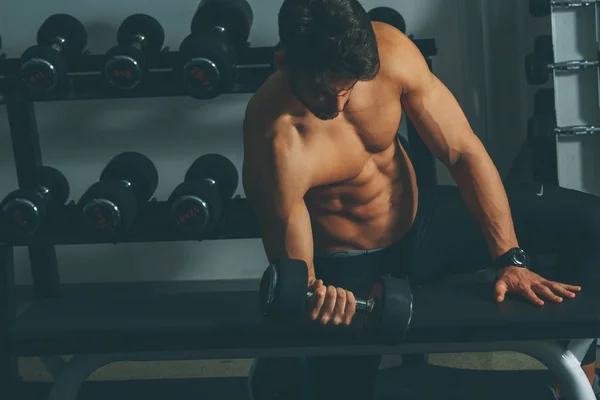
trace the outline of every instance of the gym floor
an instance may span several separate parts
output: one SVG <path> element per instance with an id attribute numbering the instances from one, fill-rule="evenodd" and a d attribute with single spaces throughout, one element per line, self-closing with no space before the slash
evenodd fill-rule
<path id="1" fill-rule="evenodd" d="M 402 367 L 400 358 L 387 357 L 382 361 L 377 399 L 426 400 L 439 399 L 441 394 L 445 399 L 478 400 L 482 399 L 491 400 L 524 400 L 549 399 L 546 389 L 549 375 L 541 364 L 525 356 L 510 353 L 461 354 L 430 355 L 428 367 Z M 84 385 L 78 400 L 123 399 L 141 398 L 148 400 L 171 398 L 176 394 L 176 400 L 219 399 L 247 399 L 246 382 L 251 360 L 214 360 L 208 361 L 118 363 L 97 370 Z M 19 400 L 40 400 L 46 398 L 52 379 L 38 358 L 20 359 L 20 368 L 25 396 L 19 396 Z"/>
<path id="2" fill-rule="evenodd" d="M 378 386 L 378 400 L 432 400 L 440 398 L 462 400 L 505 400 L 509 398 L 516 400 L 549 400 L 547 385 L 551 378 L 542 364 L 526 356 L 513 353 L 498 352 L 494 353 L 482 353 L 429 355 L 427 366 L 402 366 L 402 357 L 384 357 L 381 365 Z M 100 369 L 88 378 L 81 391 L 78 400 L 123 399 L 141 398 L 151 400 L 174 398 L 178 400 L 219 399 L 247 399 L 247 378 L 252 360 L 209 360 L 211 361 L 129 362 L 115 363 Z M 0 396 L 9 400 L 46 400 L 51 387 L 52 377 L 38 358 L 24 358 L 19 360 L 20 373 L 23 383 L 16 396 L 10 397 Z M 27 308 L 28 302 L 19 303 L 18 314 Z"/>

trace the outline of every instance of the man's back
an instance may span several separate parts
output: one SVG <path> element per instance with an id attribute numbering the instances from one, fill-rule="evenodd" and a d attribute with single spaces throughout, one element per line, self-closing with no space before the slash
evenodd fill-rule
<path id="1" fill-rule="evenodd" d="M 302 197 L 309 215 L 315 249 L 319 251 L 385 247 L 402 237 L 410 227 L 416 211 L 416 189 L 414 172 L 406 153 L 397 142 L 397 131 L 401 116 L 400 92 L 397 86 L 388 78 L 386 64 L 394 61 L 388 57 L 387 40 L 378 40 L 382 67 L 376 79 L 354 85 L 347 107 L 334 119 L 320 120 L 296 99 L 284 74 L 277 72 L 259 89 L 248 105 L 244 133 L 245 149 L 244 184 L 248 198 L 255 209 L 260 210 L 265 207 L 264 213 L 273 212 L 275 198 L 269 200 L 273 191 L 282 190 Z M 392 28 L 386 25 L 373 23 L 377 37 L 388 34 Z M 265 179 L 265 173 L 278 175 Z M 266 217 L 259 211 L 259 220 Z"/>

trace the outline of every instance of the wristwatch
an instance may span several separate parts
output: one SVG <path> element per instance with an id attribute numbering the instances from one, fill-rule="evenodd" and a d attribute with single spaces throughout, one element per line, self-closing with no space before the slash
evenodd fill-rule
<path id="1" fill-rule="evenodd" d="M 494 263 L 494 268 L 501 268 L 511 266 L 515 266 L 524 268 L 528 268 L 530 264 L 530 259 L 526 252 L 522 249 L 517 247 L 509 250 L 498 258 L 496 260 Z"/>

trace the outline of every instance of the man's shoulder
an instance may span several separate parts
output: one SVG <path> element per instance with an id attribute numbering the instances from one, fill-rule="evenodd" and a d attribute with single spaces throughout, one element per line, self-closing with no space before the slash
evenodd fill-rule
<path id="1" fill-rule="evenodd" d="M 393 26 L 383 23 L 374 22 L 373 26 L 377 38 L 381 65 L 380 74 L 384 77 L 398 84 L 401 92 L 408 85 L 416 78 L 420 77 L 423 73 L 429 73 L 429 69 L 424 60 L 422 53 L 411 39 Z"/>

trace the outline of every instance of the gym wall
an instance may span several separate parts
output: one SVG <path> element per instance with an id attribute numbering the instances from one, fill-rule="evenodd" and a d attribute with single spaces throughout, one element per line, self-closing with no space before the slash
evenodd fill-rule
<path id="1" fill-rule="evenodd" d="M 189 98 L 172 98 L 38 103 L 36 107 L 39 130 L 45 164 L 56 167 L 65 173 L 72 187 L 71 199 L 77 200 L 88 186 L 97 180 L 103 167 L 111 157 L 122 151 L 135 150 L 146 154 L 156 163 L 160 176 L 156 198 L 165 199 L 182 178 L 186 169 L 196 157 L 208 152 L 218 152 L 230 158 L 240 169 L 242 161 L 242 119 L 249 95 L 225 95 L 210 101 L 200 101 Z M 463 107 L 475 130 L 489 149 L 502 174 L 507 171 L 525 138 L 525 120 L 531 103 L 523 72 L 523 57 L 533 39 L 529 32 L 540 22 L 528 17 L 523 0 L 510 0 L 489 2 L 470 0 L 363 0 L 364 7 L 389 6 L 398 9 L 406 19 L 409 33 L 418 38 L 435 38 L 440 52 L 433 60 L 435 74 L 449 87 Z M 228 241 L 75 246 L 58 247 L 59 269 L 63 283 L 126 281 L 232 280 L 259 277 L 267 263 L 260 240 Z M 102 54 L 115 44 L 117 27 L 126 16 L 140 12 L 155 16 L 166 30 L 166 45 L 175 50 L 189 31 L 190 18 L 197 5 L 197 0 L 179 1 L 175 7 L 169 2 L 128 2 L 109 0 L 98 2 L 88 0 L 43 2 L 22 0 L 16 5 L 3 8 L 0 14 L 0 31 L 4 45 L 3 51 L 10 57 L 17 57 L 34 42 L 37 29 L 47 16 L 60 12 L 70 13 L 85 24 L 89 37 L 89 51 Z M 250 38 L 252 46 L 270 46 L 277 42 L 276 19 L 280 1 L 249 0 L 256 16 Z M 16 188 L 16 181 L 5 109 L 0 106 L 0 196 Z M 16 271 L 18 284 L 29 284 L 31 280 L 26 249 L 16 249 Z M 452 183 L 448 173 L 438 164 L 439 183 Z M 241 185 L 236 193 L 243 195 Z"/>

